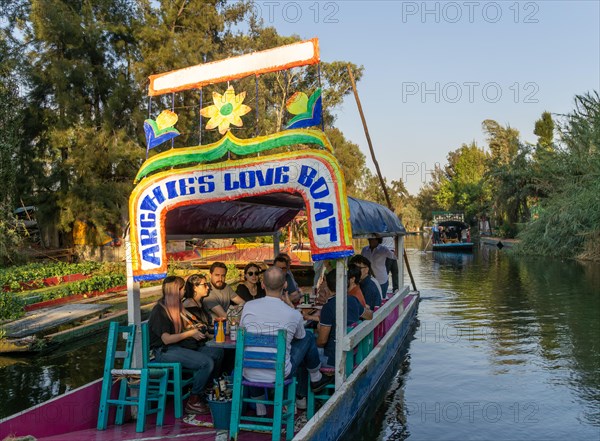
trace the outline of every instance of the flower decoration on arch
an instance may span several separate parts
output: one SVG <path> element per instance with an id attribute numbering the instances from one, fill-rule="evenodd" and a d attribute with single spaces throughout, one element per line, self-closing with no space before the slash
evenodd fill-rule
<path id="1" fill-rule="evenodd" d="M 169 110 L 163 110 L 155 120 L 149 119 L 144 120 L 144 128 L 147 145 L 147 150 L 154 148 L 165 142 L 175 138 L 180 135 L 180 132 L 176 129 L 174 127 L 178 120 L 178 115 Z"/>
<path id="2" fill-rule="evenodd" d="M 230 128 L 230 124 L 241 128 L 243 124 L 241 117 L 249 112 L 252 108 L 242 103 L 246 95 L 245 90 L 236 96 L 233 86 L 229 86 L 225 93 L 221 94 L 213 92 L 213 104 L 202 109 L 200 113 L 204 117 L 210 118 L 206 125 L 207 130 L 218 128 L 220 134 L 225 134 Z"/>

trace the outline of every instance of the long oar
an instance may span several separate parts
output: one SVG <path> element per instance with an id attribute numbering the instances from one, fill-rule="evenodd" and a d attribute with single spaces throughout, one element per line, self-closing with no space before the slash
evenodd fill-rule
<path id="1" fill-rule="evenodd" d="M 381 173 L 378 162 L 375 155 L 364 114 L 362 108 L 355 82 L 352 72 L 348 64 L 347 68 L 351 82 L 355 98 L 360 115 L 372 158 L 385 196 L 388 207 L 392 212 L 394 212 L 384 179 Z M 403 248 L 403 256 L 412 284 L 413 290 L 416 291 L 417 289 L 413 275 L 410 267 L 405 249 Z"/>

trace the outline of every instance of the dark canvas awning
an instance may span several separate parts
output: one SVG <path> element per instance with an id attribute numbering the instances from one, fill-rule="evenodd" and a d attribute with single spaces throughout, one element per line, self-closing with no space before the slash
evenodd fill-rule
<path id="1" fill-rule="evenodd" d="M 298 194 L 282 193 L 272 194 L 229 201 L 207 203 L 200 205 L 191 205 L 175 208 L 167 213 L 166 222 L 167 239 L 186 239 L 196 237 L 234 237 L 273 234 L 290 222 L 300 211 L 305 209 L 304 200 Z M 349 197 L 348 201 L 353 233 L 353 237 L 365 237 L 377 234 L 384 236 L 399 234 L 405 234 L 405 230 L 397 216 L 385 207 L 375 203 Z"/>
<path id="2" fill-rule="evenodd" d="M 406 231 L 399 218 L 388 208 L 374 202 L 361 200 L 349 196 L 348 201 L 351 217 L 353 237 L 355 238 L 372 236 L 376 234 L 382 236 L 405 235 Z"/>

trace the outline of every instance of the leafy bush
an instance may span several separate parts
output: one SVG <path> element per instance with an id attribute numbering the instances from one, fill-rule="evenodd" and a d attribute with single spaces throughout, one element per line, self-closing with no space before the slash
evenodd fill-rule
<path id="1" fill-rule="evenodd" d="M 90 261 L 72 264 L 63 262 L 47 263 L 32 263 L 21 266 L 17 266 L 0 269 L 0 287 L 8 286 L 13 291 L 23 290 L 21 283 L 29 283 L 35 287 L 41 287 L 43 279 L 81 273 L 82 274 L 90 274 L 105 267 L 112 270 L 114 264 L 104 264 Z"/>
<path id="2" fill-rule="evenodd" d="M 21 245 L 23 241 L 22 233 L 26 231 L 24 225 L 12 214 L 12 210 L 4 204 L 0 204 L 0 265 L 14 264 L 19 261 L 18 249 Z"/>
<path id="3" fill-rule="evenodd" d="M 12 293 L 0 293 L 0 320 L 14 320 L 19 318 L 24 315 L 24 303 L 19 297 Z"/>
<path id="4" fill-rule="evenodd" d="M 44 292 L 42 296 L 43 301 L 57 299 L 73 295 L 89 293 L 95 291 L 104 291 L 116 287 L 126 285 L 126 278 L 124 273 L 108 273 L 93 276 L 88 279 L 67 284 L 66 285 L 58 286 L 54 289 Z"/>

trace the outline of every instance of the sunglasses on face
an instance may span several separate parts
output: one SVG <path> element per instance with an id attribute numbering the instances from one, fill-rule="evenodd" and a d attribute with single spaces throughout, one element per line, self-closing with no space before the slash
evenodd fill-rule
<path id="1" fill-rule="evenodd" d="M 258 271 L 254 272 L 252 271 L 248 271 L 247 274 L 249 276 L 258 276 L 259 274 L 259 272 Z"/>
<path id="2" fill-rule="evenodd" d="M 194 286 L 208 286 L 211 284 L 207 283 L 199 283 Z"/>

